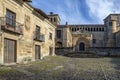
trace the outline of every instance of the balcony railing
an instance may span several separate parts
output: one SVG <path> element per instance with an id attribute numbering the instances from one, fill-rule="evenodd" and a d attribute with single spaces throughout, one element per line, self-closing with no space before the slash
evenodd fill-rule
<path id="1" fill-rule="evenodd" d="M 14 20 L 10 19 L 11 18 L 0 17 L 0 22 L 1 30 L 3 30 L 7 32 L 13 33 L 16 34 L 14 33 L 19 34 L 23 34 L 23 25 L 19 23 Z"/>
<path id="2" fill-rule="evenodd" d="M 40 33 L 41 34 L 36 34 L 35 32 L 34 39 L 34 40 L 42 42 L 45 42 L 45 35 Z"/>

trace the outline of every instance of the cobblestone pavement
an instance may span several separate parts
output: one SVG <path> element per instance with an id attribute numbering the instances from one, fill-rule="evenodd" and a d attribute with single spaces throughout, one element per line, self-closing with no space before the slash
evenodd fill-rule
<path id="1" fill-rule="evenodd" d="M 120 80 L 120 58 L 71 58 L 59 56 L 54 56 L 56 57 L 47 57 L 42 60 L 34 62 L 33 62 L 26 64 L 20 64 L 12 66 L 0 66 L 0 80 Z"/>

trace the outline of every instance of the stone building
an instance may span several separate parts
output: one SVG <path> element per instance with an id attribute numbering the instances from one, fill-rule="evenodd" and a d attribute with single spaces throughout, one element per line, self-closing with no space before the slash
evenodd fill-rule
<path id="1" fill-rule="evenodd" d="M 52 55 L 54 55 L 55 49 L 55 29 L 56 27 L 49 21 L 49 17 L 42 11 L 39 9 L 32 7 L 28 2 L 33 0 L 0 0 L 0 64 L 5 64 L 18 63 L 30 61 L 34 61 L 40 59 L 41 59 L 45 56 Z"/>
<path id="2" fill-rule="evenodd" d="M 53 16 L 58 14 L 50 14 L 49 18 L 51 18 L 50 20 L 54 19 L 54 23 L 53 24 L 57 25 L 56 32 L 56 48 L 68 48 L 72 47 L 73 51 L 76 52 L 84 52 L 88 51 L 87 52 L 91 51 L 91 48 L 110 48 L 108 49 L 116 48 L 120 47 L 120 14 L 111 14 L 107 16 L 104 20 L 104 24 L 83 24 L 79 25 L 73 24 L 75 25 L 70 25 L 67 23 L 64 25 L 56 24 L 59 23 L 60 23 L 58 19 L 57 21 L 56 15 L 55 17 Z"/>

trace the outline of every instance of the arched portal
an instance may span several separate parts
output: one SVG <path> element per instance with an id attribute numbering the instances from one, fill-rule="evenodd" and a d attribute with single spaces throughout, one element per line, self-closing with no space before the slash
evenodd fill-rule
<path id="1" fill-rule="evenodd" d="M 57 48 L 62 48 L 62 42 L 57 42 L 56 45 Z"/>
<path id="2" fill-rule="evenodd" d="M 79 51 L 85 51 L 85 45 L 82 41 L 80 44 L 79 42 Z"/>

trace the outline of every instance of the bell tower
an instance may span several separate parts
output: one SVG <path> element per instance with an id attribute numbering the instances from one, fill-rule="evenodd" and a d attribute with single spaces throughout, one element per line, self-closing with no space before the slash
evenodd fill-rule
<path id="1" fill-rule="evenodd" d="M 60 25 L 60 18 L 58 14 L 54 14 L 53 12 L 49 12 L 51 13 L 48 15 L 50 22 L 54 24 L 55 26 Z"/>
<path id="2" fill-rule="evenodd" d="M 116 39 L 115 34 L 117 32 L 117 28 L 118 16 L 120 15 L 116 14 L 111 14 L 104 20 L 105 24 L 106 28 L 107 26 L 107 40 L 106 44 L 107 42 L 106 47 L 116 47 L 116 41 L 115 43 Z"/>

